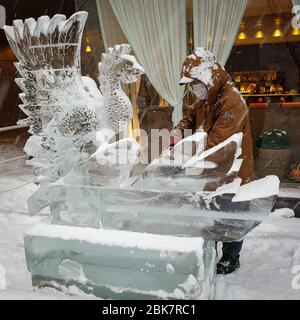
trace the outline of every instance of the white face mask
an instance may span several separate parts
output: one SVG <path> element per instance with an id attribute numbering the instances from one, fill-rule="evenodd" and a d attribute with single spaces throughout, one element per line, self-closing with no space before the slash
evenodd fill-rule
<path id="1" fill-rule="evenodd" d="M 208 92 L 204 84 L 202 83 L 198 83 L 200 84 L 193 85 L 192 88 L 193 93 L 200 99 L 202 100 L 206 100 L 208 96 Z"/>

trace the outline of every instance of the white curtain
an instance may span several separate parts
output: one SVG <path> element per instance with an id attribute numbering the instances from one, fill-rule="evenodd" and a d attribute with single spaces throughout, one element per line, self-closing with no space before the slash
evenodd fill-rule
<path id="1" fill-rule="evenodd" d="M 292 3 L 293 1 L 293 5 L 300 5 L 300 0 L 293 0 Z"/>
<path id="2" fill-rule="evenodd" d="M 174 126 L 182 117 L 182 102 L 184 90 L 179 84 L 181 67 L 183 61 L 186 56 L 187 47 L 186 42 L 186 0 L 110 0 L 110 3 L 119 22 L 129 42 L 143 66 L 150 81 L 157 91 L 170 105 L 174 106 L 173 119 Z"/>
<path id="3" fill-rule="evenodd" d="M 108 0 L 96 0 L 97 7 L 101 30 L 102 35 L 105 48 L 111 47 L 118 44 L 128 43 L 128 41 L 124 34 Z"/>
<path id="4" fill-rule="evenodd" d="M 194 35 L 194 47 L 201 46 L 205 47 L 213 53 L 221 64 L 225 65 L 235 41 L 243 15 L 247 5 L 247 0 L 193 0 L 193 13 Z"/>

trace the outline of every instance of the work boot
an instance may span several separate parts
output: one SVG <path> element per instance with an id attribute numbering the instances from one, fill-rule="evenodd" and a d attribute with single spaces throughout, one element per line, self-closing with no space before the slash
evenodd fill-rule
<path id="1" fill-rule="evenodd" d="M 222 257 L 218 263 L 217 264 L 217 274 L 222 274 L 224 275 L 232 273 L 240 267 L 239 259 L 239 255 L 232 255 L 224 252 Z"/>

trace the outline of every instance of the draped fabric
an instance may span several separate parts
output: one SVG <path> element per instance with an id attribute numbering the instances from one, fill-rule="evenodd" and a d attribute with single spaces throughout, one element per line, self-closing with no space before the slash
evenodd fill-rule
<path id="1" fill-rule="evenodd" d="M 143 66 L 149 79 L 156 90 L 170 105 L 174 106 L 173 119 L 175 125 L 182 117 L 182 101 L 184 92 L 184 88 L 179 85 L 181 65 L 187 53 L 186 34 L 186 0 L 110 0 L 110 3 L 123 31 L 135 53 L 137 57 Z"/>
<path id="2" fill-rule="evenodd" d="M 194 43 L 195 47 L 202 46 L 206 48 L 212 52 L 220 63 L 224 66 L 229 56 L 235 41 L 243 15 L 247 5 L 247 0 L 193 0 L 193 14 L 194 36 Z"/>
<path id="3" fill-rule="evenodd" d="M 293 5 L 300 5 L 300 0 L 292 0 Z"/>
<path id="4" fill-rule="evenodd" d="M 97 7 L 101 30 L 102 35 L 105 48 L 111 47 L 118 44 L 128 43 L 128 41 L 124 34 L 114 13 L 108 0 L 96 0 Z"/>
<path id="5" fill-rule="evenodd" d="M 296 16 L 297 14 L 297 17 L 299 17 L 300 11 L 300 0 L 292 0 L 293 10 L 292 10 L 295 15 Z M 300 18 L 297 18 L 296 18 L 296 22 L 295 23 L 297 28 L 300 28 Z M 295 6 L 297 6 L 297 10 L 296 8 Z"/>

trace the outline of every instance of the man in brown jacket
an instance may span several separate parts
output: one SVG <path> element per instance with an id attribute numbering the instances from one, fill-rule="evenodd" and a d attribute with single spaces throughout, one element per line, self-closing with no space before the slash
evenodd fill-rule
<path id="1" fill-rule="evenodd" d="M 252 142 L 250 124 L 247 107 L 241 95 L 230 80 L 230 77 L 224 69 L 216 60 L 212 53 L 204 48 L 200 47 L 195 49 L 193 53 L 187 57 L 183 63 L 181 85 L 188 84 L 192 86 L 192 91 L 197 99 L 194 104 L 188 107 L 186 114 L 182 120 L 176 126 L 174 131 L 173 142 L 171 139 L 171 144 L 175 144 L 183 134 L 184 129 L 191 129 L 194 131 L 201 129 L 207 133 L 207 149 L 217 145 L 236 133 L 242 132 L 243 136 L 241 157 L 243 160 L 238 176 L 242 179 L 242 183 L 248 183 L 253 177 L 253 165 Z M 223 255 L 217 266 L 217 273 L 222 274 L 230 273 L 239 268 L 239 255 L 242 245 L 242 241 L 238 242 L 223 243 Z"/>

